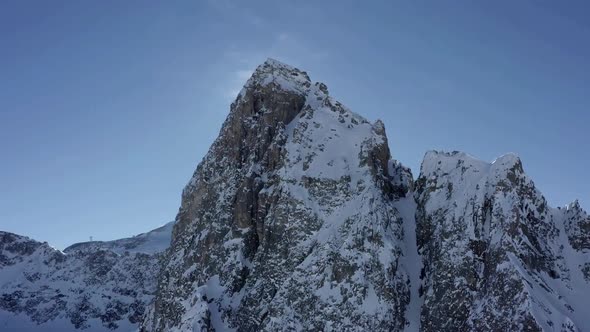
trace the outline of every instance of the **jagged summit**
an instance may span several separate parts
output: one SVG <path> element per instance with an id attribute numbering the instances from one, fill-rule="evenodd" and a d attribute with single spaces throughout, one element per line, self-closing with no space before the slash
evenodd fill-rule
<path id="1" fill-rule="evenodd" d="M 273 58 L 268 57 L 262 64 L 258 66 L 256 71 L 260 71 L 258 70 L 264 71 L 264 69 L 268 68 L 272 68 L 278 70 L 284 70 L 290 72 L 302 73 L 306 75 L 305 73 L 294 66 L 288 64 Z"/>
<path id="2" fill-rule="evenodd" d="M 581 207 L 581 206 L 578 199 L 575 199 L 574 201 L 566 205 L 566 209 L 568 210 L 572 210 L 576 211 L 583 210 Z"/>
<path id="3" fill-rule="evenodd" d="M 454 151 L 450 152 L 434 150 L 428 150 L 425 155 L 424 160 L 429 163 L 435 162 L 436 163 L 443 160 L 460 160 L 472 162 L 472 163 L 492 165 L 496 164 L 503 165 L 522 163 L 520 157 L 515 153 L 510 152 L 502 155 L 498 157 L 491 162 L 487 162 L 469 154 L 464 152 L 458 151 Z"/>
<path id="4" fill-rule="evenodd" d="M 456 151 L 448 152 L 432 150 L 425 154 L 421 167 L 421 174 L 447 174 L 460 167 L 462 175 L 468 168 L 476 173 L 485 173 L 489 172 L 499 176 L 510 171 L 516 172 L 520 174 L 524 173 L 521 160 L 515 153 L 507 153 L 497 158 L 491 162 L 484 161 L 464 152 Z"/>
<path id="5" fill-rule="evenodd" d="M 520 157 L 515 153 L 510 152 L 502 155 L 495 159 L 492 163 L 493 164 L 500 164 L 504 165 L 513 164 L 511 165 L 522 163 Z"/>
<path id="6" fill-rule="evenodd" d="M 303 71 L 274 59 L 268 58 L 265 62 L 257 67 L 249 80 L 245 84 L 244 89 L 259 87 L 264 87 L 268 85 L 272 85 L 276 88 L 287 91 L 291 91 L 299 93 L 306 93 L 311 85 L 311 80 L 305 71 Z M 241 95 L 244 90 L 239 94 Z"/>
<path id="7" fill-rule="evenodd" d="M 287 64 L 268 57 L 266 61 L 257 67 L 238 95 L 235 102 L 235 106 L 245 102 L 253 102 L 254 97 L 263 97 L 274 99 L 274 95 L 291 95 L 290 101 L 299 100 L 304 103 L 299 107 L 303 109 L 307 107 L 314 109 L 321 107 L 328 107 L 346 117 L 355 118 L 354 122 L 365 123 L 371 123 L 366 118 L 354 112 L 337 100 L 330 96 L 327 85 L 321 82 L 316 82 L 312 81 L 307 72 Z M 287 124 L 294 115 L 290 110 L 286 115 L 284 110 L 276 107 L 265 107 L 265 113 L 280 110 L 284 113 L 279 116 L 279 120 Z M 375 129 L 383 133 L 385 133 L 384 126 L 381 120 L 377 120 L 374 124 Z M 232 107 L 232 113 L 236 109 L 240 107 Z"/>
<path id="8" fill-rule="evenodd" d="M 428 174 L 438 171 L 446 172 L 450 169 L 456 168 L 459 165 L 465 165 L 475 167 L 479 169 L 488 169 L 491 164 L 481 160 L 464 152 L 456 151 L 449 152 L 432 150 L 426 152 L 421 165 L 421 173 Z"/>
<path id="9" fill-rule="evenodd" d="M 586 325 L 584 315 L 580 313 L 584 296 L 590 292 L 590 259 L 584 251 L 590 248 L 590 220 L 574 206 L 561 210 L 549 208 L 545 198 L 524 172 L 521 161 L 515 154 L 506 154 L 489 163 L 460 152 L 449 153 L 432 151 L 426 154 L 416 186 L 415 197 L 417 204 L 416 216 L 418 244 L 427 269 L 424 280 L 425 305 L 422 310 L 422 329 L 426 331 L 451 330 L 491 331 L 498 330 L 554 330 L 552 326 L 559 326 L 564 331 L 582 331 Z"/>

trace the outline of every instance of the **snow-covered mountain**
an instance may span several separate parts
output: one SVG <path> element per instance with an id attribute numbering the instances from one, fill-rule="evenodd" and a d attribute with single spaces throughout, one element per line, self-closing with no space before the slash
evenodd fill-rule
<path id="1" fill-rule="evenodd" d="M 66 326 L 57 330 L 96 329 L 168 331 L 590 331 L 587 308 L 590 303 L 590 219 L 576 201 L 564 208 L 551 208 L 525 172 L 519 158 L 509 153 L 489 164 L 462 153 L 427 152 L 415 184 L 410 170 L 392 158 L 382 122 L 371 123 L 331 97 L 325 84 L 312 82 L 306 72 L 271 59 L 258 67 L 236 99 L 218 137 L 184 189 L 180 208 L 175 223 L 129 239 L 76 244 L 61 252 L 41 243 L 9 233 L 0 233 L 0 330 L 3 320 L 13 326 Z"/>
<path id="2" fill-rule="evenodd" d="M 479 161 L 463 153 L 428 152 L 422 164 L 420 176 L 416 182 L 415 196 L 417 204 L 416 216 L 418 245 L 424 266 L 421 291 L 424 301 L 421 313 L 421 326 L 424 331 L 452 331 L 461 330 L 484 331 L 532 331 L 536 330 L 555 331 L 590 331 L 587 306 L 590 302 L 590 242 L 590 220 L 576 202 L 564 209 L 552 209 L 524 172 L 520 159 L 512 154 L 505 155 L 490 163 Z"/>
<path id="3" fill-rule="evenodd" d="M 402 329 L 405 323 L 403 314 L 410 300 L 409 277 L 399 263 L 407 250 L 403 245 L 402 220 L 391 202 L 404 195 L 410 184 L 393 181 L 412 177 L 390 172 L 408 172 L 404 167 L 393 167 L 383 125 L 379 122 L 372 124 L 330 97 L 326 85 L 312 82 L 306 73 L 270 59 L 259 67 L 236 99 L 217 139 L 185 188 L 170 250 L 165 257 L 155 302 L 143 326 L 147 331 L 181 331 L 205 329 L 277 330 L 368 329 Z"/>
<path id="4" fill-rule="evenodd" d="M 142 320 L 147 305 L 152 301 L 156 288 L 156 278 L 159 271 L 159 257 L 169 244 L 173 222 L 153 231 L 130 238 L 109 242 L 91 242 L 76 244 L 61 252 L 43 243 L 22 236 L 0 231 L 0 331 L 67 331 L 81 329 L 92 331 L 107 331 L 115 329 L 122 331 L 132 331 L 137 329 L 136 324 Z"/>

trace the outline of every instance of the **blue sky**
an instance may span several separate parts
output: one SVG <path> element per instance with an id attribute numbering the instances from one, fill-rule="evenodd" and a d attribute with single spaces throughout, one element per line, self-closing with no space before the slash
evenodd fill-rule
<path id="1" fill-rule="evenodd" d="M 385 121 L 392 154 L 417 173 L 422 157 L 428 149 L 462 150 L 489 162 L 505 152 L 515 152 L 522 157 L 525 169 L 554 207 L 578 198 L 586 209 L 590 206 L 590 131 L 588 125 L 590 118 L 590 6 L 584 1 L 374 1 L 28 1 L 0 2 L 0 228 L 46 241 L 60 249 L 72 243 L 89 239 L 108 240 L 147 231 L 175 218 L 182 189 L 217 134 L 233 99 L 254 67 L 270 56 L 308 71 L 313 80 L 326 82 L 332 95 L 361 115 Z"/>

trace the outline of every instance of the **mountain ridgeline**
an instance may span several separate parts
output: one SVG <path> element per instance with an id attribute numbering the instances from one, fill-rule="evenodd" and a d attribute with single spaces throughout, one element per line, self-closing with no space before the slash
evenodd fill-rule
<path id="1" fill-rule="evenodd" d="M 175 221 L 157 230 L 128 239 L 77 244 L 60 253 L 47 245 L 13 234 L 0 232 L 0 330 L 29 331 L 135 331 L 149 332 L 194 331 L 590 331 L 587 314 L 590 303 L 590 219 L 577 201 L 563 208 L 552 208 L 525 173 L 520 159 L 509 153 L 488 164 L 461 152 L 427 152 L 416 181 L 408 168 L 392 158 L 383 122 L 370 123 L 331 97 L 325 84 L 311 81 L 306 72 L 271 59 L 258 67 L 235 100 L 217 138 L 182 192 L 182 202 Z"/>

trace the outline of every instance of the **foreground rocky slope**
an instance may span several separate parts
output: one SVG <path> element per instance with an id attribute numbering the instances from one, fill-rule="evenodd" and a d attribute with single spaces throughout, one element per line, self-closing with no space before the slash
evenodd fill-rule
<path id="1" fill-rule="evenodd" d="M 236 99 L 218 137 L 184 189 L 176 223 L 130 239 L 76 244 L 61 253 L 44 244 L 12 234 L 0 232 L 0 331 L 5 312 L 47 327 L 59 320 L 68 323 L 56 330 L 97 329 L 166 331 L 590 331 L 587 309 L 590 297 L 590 219 L 577 201 L 563 208 L 552 209 L 527 175 L 519 158 L 509 153 L 489 164 L 462 153 L 427 152 L 415 184 L 410 170 L 391 158 L 384 126 L 380 121 L 371 123 L 333 99 L 324 84 L 312 82 L 306 72 L 270 59 L 258 67 Z"/>

